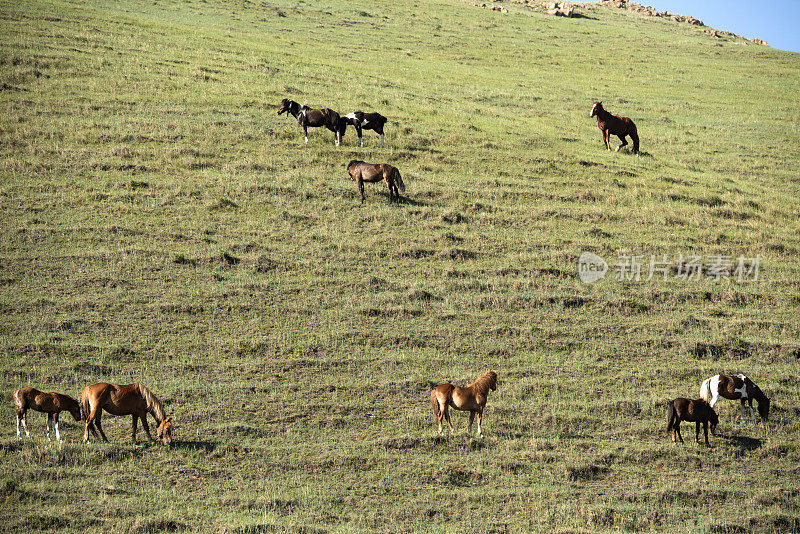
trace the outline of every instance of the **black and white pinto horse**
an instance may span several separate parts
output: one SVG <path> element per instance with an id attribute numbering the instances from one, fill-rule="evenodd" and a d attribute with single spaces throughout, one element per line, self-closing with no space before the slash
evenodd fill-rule
<path id="1" fill-rule="evenodd" d="M 304 131 L 305 141 L 308 144 L 308 127 L 325 127 L 334 133 L 335 137 L 335 145 L 339 145 L 346 126 L 341 119 L 338 113 L 328 108 L 318 109 L 313 109 L 309 107 L 288 99 L 283 99 L 280 105 L 277 113 L 279 115 L 285 112 L 294 116 Z"/>
<path id="2" fill-rule="evenodd" d="M 384 148 L 384 133 L 383 128 L 388 119 L 378 113 L 365 113 L 361 111 L 357 111 L 341 117 L 348 124 L 350 124 L 356 129 L 358 137 L 358 146 L 363 146 L 363 141 L 362 130 L 373 130 L 381 136 L 381 147 Z"/>
<path id="3" fill-rule="evenodd" d="M 742 373 L 737 376 L 716 375 L 702 382 L 700 390 L 700 395 L 712 408 L 721 397 L 731 400 L 741 400 L 741 421 L 745 421 L 745 402 L 749 404 L 750 412 L 753 422 L 757 423 L 752 404 L 753 400 L 758 401 L 758 411 L 762 420 L 766 422 L 768 418 L 770 402 L 758 386 Z"/>

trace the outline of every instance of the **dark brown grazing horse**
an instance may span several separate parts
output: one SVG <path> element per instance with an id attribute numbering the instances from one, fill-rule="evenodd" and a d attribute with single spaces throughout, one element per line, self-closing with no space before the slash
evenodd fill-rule
<path id="1" fill-rule="evenodd" d="M 141 418 L 142 426 L 150 441 L 155 441 L 151 436 L 146 417 L 149 412 L 157 422 L 157 436 L 166 446 L 172 443 L 171 433 L 172 429 L 171 418 L 167 417 L 160 401 L 144 385 L 137 383 L 126 385 L 120 385 L 105 383 L 98 383 L 87 387 L 82 391 L 81 400 L 81 408 L 86 419 L 86 426 L 84 439 L 88 444 L 90 429 L 96 439 L 98 436 L 97 430 L 104 441 L 108 441 L 102 428 L 101 419 L 103 410 L 113 415 L 119 416 L 132 415 L 132 441 L 136 442 L 137 419 Z"/>
<path id="2" fill-rule="evenodd" d="M 481 426 L 483 411 L 485 407 L 489 390 L 495 391 L 497 386 L 497 372 L 490 369 L 468 386 L 463 388 L 447 383 L 436 386 L 431 392 L 431 404 L 438 423 L 438 434 L 442 434 L 442 423 L 443 417 L 447 422 L 453 435 L 454 429 L 450 421 L 449 408 L 461 411 L 470 411 L 469 434 L 476 414 L 477 414 L 477 432 L 479 437 L 483 438 Z"/>
<path id="3" fill-rule="evenodd" d="M 392 202 L 393 197 L 399 201 L 399 191 L 405 192 L 405 187 L 398 169 L 388 164 L 374 164 L 368 163 L 358 160 L 351 160 L 346 167 L 348 172 L 352 180 L 357 182 L 363 205 L 365 199 L 363 182 L 369 182 L 373 183 L 385 180 L 389 188 L 389 202 Z"/>
<path id="4" fill-rule="evenodd" d="M 47 427 L 46 433 L 48 441 L 50 441 L 50 428 L 54 426 L 57 441 L 61 441 L 58 425 L 60 411 L 69 411 L 77 422 L 81 420 L 81 414 L 78 401 L 69 395 L 53 392 L 44 393 L 32 387 L 25 387 L 14 391 L 13 397 L 17 413 L 17 437 L 21 437 L 20 424 L 24 427 L 26 437 L 30 437 L 26 414 L 29 409 L 48 414 Z"/>
<path id="5" fill-rule="evenodd" d="M 590 113 L 590 117 L 597 117 L 598 127 L 602 131 L 604 143 L 607 150 L 610 150 L 609 139 L 611 135 L 615 135 L 622 141 L 621 145 L 617 147 L 616 152 L 628 144 L 625 137 L 630 136 L 633 142 L 633 149 L 634 153 L 639 154 L 639 139 L 637 129 L 633 121 L 627 117 L 617 117 L 606 111 L 603 107 L 601 102 L 594 102 Z"/>
<path id="6" fill-rule="evenodd" d="M 741 400 L 741 421 L 745 421 L 745 402 L 749 403 L 751 417 L 753 422 L 757 423 L 752 405 L 753 400 L 758 401 L 758 411 L 762 421 L 767 422 L 769 413 L 770 401 L 757 385 L 742 373 L 737 376 L 717 375 L 703 381 L 700 390 L 700 396 L 713 408 L 721 396 L 730 400 Z"/>
<path id="7" fill-rule="evenodd" d="M 705 401 L 701 399 L 693 400 L 685 398 L 677 398 L 669 403 L 667 415 L 667 426 L 666 430 L 671 436 L 673 442 L 676 442 L 675 434 L 682 444 L 684 442 L 680 432 L 680 423 L 684 421 L 696 423 L 696 441 L 699 442 L 699 434 L 701 423 L 703 427 L 705 440 L 705 444 L 709 445 L 708 435 L 709 423 L 713 435 L 718 424 L 718 416 L 711 406 Z"/>
<path id="8" fill-rule="evenodd" d="M 363 146 L 363 141 L 362 130 L 373 130 L 381 136 L 381 147 L 384 148 L 384 133 L 383 128 L 388 119 L 378 113 L 365 113 L 361 111 L 357 111 L 343 116 L 342 118 L 346 123 L 351 125 L 356 129 L 358 136 L 358 146 Z"/>
<path id="9" fill-rule="evenodd" d="M 278 115 L 286 112 L 293 115 L 304 130 L 305 142 L 308 143 L 308 127 L 325 127 L 334 133 L 335 137 L 335 144 L 339 146 L 343 133 L 343 129 L 347 126 L 342 121 L 338 113 L 328 108 L 320 109 L 313 109 L 307 106 L 299 104 L 293 100 L 283 99 L 278 110 Z"/>

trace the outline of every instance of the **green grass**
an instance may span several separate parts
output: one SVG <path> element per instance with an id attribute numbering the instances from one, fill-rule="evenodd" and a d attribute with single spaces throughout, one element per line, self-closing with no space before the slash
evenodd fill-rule
<path id="1" fill-rule="evenodd" d="M 418 2 L 160 1 L 2 2 L 0 8 L 0 388 L 6 399 L 0 434 L 0 530 L 143 531 L 191 529 L 221 531 L 545 531 L 652 530 L 718 532 L 800 530 L 800 400 L 799 133 L 800 55 L 703 35 L 698 28 L 597 6 L 582 9 L 587 18 L 563 20 L 512 2 L 507 16 L 453 0 Z M 80 444 L 82 429 L 65 415 L 63 447 L 44 442 L 44 416 L 30 415 L 34 440 L 16 441 L 10 391 L 25 384 L 78 395 L 85 384 L 143 381 L 163 400 L 177 424 L 175 448 L 129 444 L 129 419 L 105 418 L 111 444 Z M 721 425 L 711 448 L 670 443 L 664 432 L 666 399 L 696 395 L 702 379 L 720 372 L 746 372 L 774 399 L 770 432 L 736 422 L 736 403 L 720 403 Z M 621 254 L 762 256 L 759 281 L 579 282 L 575 264 L 582 251 L 593 251 L 612 263 Z M 455 413 L 456 437 L 438 440 L 427 396 L 435 382 L 471 380 L 490 366 L 500 371 L 499 388 L 489 398 L 482 441 L 465 435 L 467 416 Z M 389 118 L 385 150 L 371 131 L 359 149 L 352 128 L 339 148 L 328 131 L 313 130 L 308 146 L 294 121 L 274 114 L 283 97 L 340 111 L 377 110 Z M 385 186 L 369 186 L 363 207 L 343 165 L 356 158 L 399 166 L 407 187 L 407 202 L 388 206 Z M 637 122 L 645 156 L 605 152 L 590 108 L 593 99 Z"/>

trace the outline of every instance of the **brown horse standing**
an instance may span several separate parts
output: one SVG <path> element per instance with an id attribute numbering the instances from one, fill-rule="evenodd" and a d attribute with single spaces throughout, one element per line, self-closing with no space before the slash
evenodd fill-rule
<path id="1" fill-rule="evenodd" d="M 53 392 L 44 393 L 32 387 L 25 387 L 14 391 L 13 397 L 17 413 L 17 437 L 21 437 L 20 424 L 24 427 L 26 437 L 30 437 L 26 418 L 27 411 L 31 409 L 48 414 L 47 427 L 46 433 L 48 441 L 50 441 L 50 428 L 54 426 L 57 441 L 61 441 L 58 425 L 60 411 L 70 411 L 75 421 L 81 421 L 81 414 L 78 401 L 69 395 Z"/>
<path id="2" fill-rule="evenodd" d="M 389 188 L 389 202 L 392 202 L 393 196 L 398 202 L 400 197 L 399 192 L 405 192 L 405 187 L 398 169 L 388 164 L 374 164 L 368 163 L 358 160 L 351 160 L 346 167 L 348 172 L 352 180 L 357 182 L 361 198 L 362 205 L 365 199 L 363 182 L 368 182 L 373 183 L 385 180 Z"/>
<path id="3" fill-rule="evenodd" d="M 137 419 L 141 418 L 142 426 L 150 441 L 155 441 L 151 436 L 146 417 L 149 412 L 157 422 L 157 437 L 161 439 L 164 444 L 169 445 L 172 441 L 171 433 L 172 427 L 171 418 L 167 417 L 161 403 L 144 385 L 137 383 L 126 385 L 120 385 L 105 383 L 98 383 L 87 387 L 82 391 L 81 400 L 81 407 L 86 418 L 86 425 L 84 440 L 89 443 L 89 430 L 98 439 L 97 430 L 104 441 L 108 441 L 102 428 L 101 419 L 103 409 L 113 415 L 121 416 L 132 415 L 132 441 L 136 442 Z"/>
<path id="4" fill-rule="evenodd" d="M 294 101 L 289 99 L 283 99 L 280 105 L 277 113 L 279 115 L 285 112 L 293 115 L 304 130 L 305 142 L 308 143 L 308 127 L 325 127 L 334 133 L 336 146 L 340 144 L 346 125 L 341 119 L 338 113 L 328 108 L 318 109 L 313 109 L 305 105 L 301 105 Z"/>
<path id="5" fill-rule="evenodd" d="M 446 420 L 450 428 L 451 434 L 455 432 L 450 420 L 449 407 L 461 411 L 470 411 L 469 434 L 476 414 L 477 414 L 477 428 L 478 436 L 483 438 L 481 426 L 483 411 L 486 404 L 489 390 L 495 391 L 497 386 L 497 372 L 490 369 L 468 386 L 463 388 L 447 383 L 436 386 L 431 392 L 431 404 L 438 423 L 438 434 L 442 435 L 442 418 Z"/>
<path id="6" fill-rule="evenodd" d="M 623 143 L 616 148 L 616 152 L 628 144 L 625 137 L 630 136 L 633 142 L 633 149 L 634 153 L 639 154 L 639 139 L 637 129 L 633 121 L 627 117 L 617 117 L 606 111 L 603 107 L 601 102 L 594 102 L 590 113 L 590 117 L 597 117 L 598 127 L 602 131 L 604 143 L 607 150 L 610 150 L 609 139 L 611 134 L 617 136 Z"/>
<path id="7" fill-rule="evenodd" d="M 705 440 L 705 444 L 709 445 L 708 435 L 709 425 L 710 424 L 712 435 L 715 434 L 715 430 L 718 423 L 718 416 L 711 406 L 705 401 L 701 399 L 693 400 L 685 398 L 677 398 L 669 403 L 667 415 L 667 431 L 671 436 L 673 442 L 676 442 L 675 434 L 682 444 L 684 442 L 680 432 L 680 425 L 681 421 L 696 422 L 696 441 L 699 442 L 699 434 L 701 423 L 703 427 Z"/>

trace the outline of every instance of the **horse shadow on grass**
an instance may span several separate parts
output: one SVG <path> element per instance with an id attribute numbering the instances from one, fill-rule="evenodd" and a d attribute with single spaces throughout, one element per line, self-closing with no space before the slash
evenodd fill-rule
<path id="1" fill-rule="evenodd" d="M 180 441 L 174 440 L 172 443 L 172 448 L 178 450 L 211 452 L 215 450 L 219 444 L 218 442 L 206 441 Z"/>
<path id="2" fill-rule="evenodd" d="M 745 436 L 730 435 L 726 436 L 719 436 L 725 440 L 727 444 L 737 449 L 741 452 L 748 452 L 753 451 L 761 447 L 763 443 L 761 439 Z"/>

